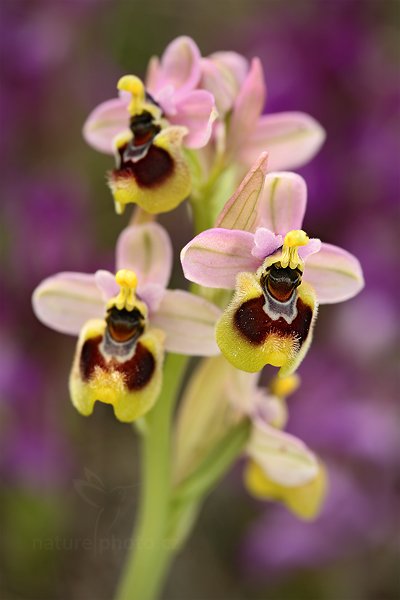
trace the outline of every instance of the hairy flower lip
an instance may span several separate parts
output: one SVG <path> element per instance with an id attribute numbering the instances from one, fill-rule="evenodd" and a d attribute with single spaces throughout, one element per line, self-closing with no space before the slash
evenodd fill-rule
<path id="1" fill-rule="evenodd" d="M 117 214 L 123 213 L 127 204 L 136 203 L 147 212 L 154 214 L 170 211 L 186 199 L 190 192 L 192 184 L 190 170 L 181 149 L 181 143 L 187 131 L 185 127 L 167 126 L 155 135 L 151 143 L 145 146 L 143 152 L 139 148 L 140 154 L 138 159 L 124 161 L 125 152 L 130 142 L 123 138 L 121 147 L 117 147 L 117 156 L 121 167 L 112 171 L 108 174 L 108 183 L 113 195 Z"/>

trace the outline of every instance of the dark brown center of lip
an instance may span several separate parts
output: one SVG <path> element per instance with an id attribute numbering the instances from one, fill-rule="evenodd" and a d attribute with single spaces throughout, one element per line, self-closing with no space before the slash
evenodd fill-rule
<path id="1" fill-rule="evenodd" d="M 111 338 L 118 343 L 123 343 L 134 339 L 138 339 L 142 334 L 144 330 L 144 318 L 140 311 L 136 308 L 131 311 L 125 309 L 119 310 L 115 307 L 112 307 L 108 312 L 106 319 L 107 328 Z"/>
<path id="2" fill-rule="evenodd" d="M 107 361 L 101 352 L 100 347 L 102 340 L 102 335 L 96 337 L 87 339 L 83 345 L 80 358 L 80 372 L 82 379 L 85 383 L 90 381 L 90 380 L 96 372 L 96 368 L 100 368 L 105 373 L 110 374 L 114 372 L 121 373 L 124 377 L 126 386 L 130 392 L 134 391 L 138 391 L 145 387 L 150 381 L 156 368 L 156 361 L 154 356 L 140 341 L 137 343 L 134 355 L 129 359 L 124 362 L 120 362 L 113 359 Z"/>
<path id="3" fill-rule="evenodd" d="M 151 148 L 154 139 L 161 129 L 159 125 L 154 123 L 153 117 L 149 112 L 145 111 L 131 118 L 130 123 L 130 128 L 133 135 L 132 139 L 118 149 L 119 157 L 119 163 L 118 168 L 120 169 L 128 167 L 132 164 L 145 157 Z"/>
<path id="4" fill-rule="evenodd" d="M 249 342 L 255 345 L 263 345 L 269 336 L 273 335 L 283 338 L 291 338 L 300 345 L 307 339 L 312 321 L 313 311 L 311 307 L 298 298 L 296 302 L 297 314 L 296 318 L 290 324 L 282 317 L 276 320 L 272 320 L 264 310 L 265 300 L 263 295 L 249 300 L 240 305 L 234 314 L 234 325 L 241 335 Z"/>
<path id="5" fill-rule="evenodd" d="M 265 274 L 261 277 L 260 282 L 264 292 L 268 293 L 276 300 L 280 302 L 285 302 L 290 299 L 294 291 L 301 283 L 302 273 L 299 269 L 283 268 L 278 264 L 275 264 L 268 268 Z"/>
<path id="6" fill-rule="evenodd" d="M 131 118 L 130 123 L 130 128 L 133 134 L 133 139 L 131 143 L 134 147 L 142 146 L 151 142 L 155 136 L 161 130 L 160 126 L 154 123 L 153 116 L 149 112 L 145 111 Z"/>

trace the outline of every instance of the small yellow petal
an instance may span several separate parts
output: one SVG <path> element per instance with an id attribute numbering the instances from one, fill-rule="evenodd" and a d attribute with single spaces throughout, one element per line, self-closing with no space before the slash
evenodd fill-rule
<path id="1" fill-rule="evenodd" d="M 291 248 L 303 246 L 307 245 L 309 241 L 309 238 L 306 233 L 302 230 L 290 230 L 285 236 L 284 241 L 284 245 Z"/>
<path id="2" fill-rule="evenodd" d="M 117 88 L 118 90 L 127 92 L 131 94 L 131 100 L 128 106 L 128 111 L 132 117 L 142 114 L 144 111 L 149 113 L 156 119 L 160 119 L 162 112 L 159 106 L 146 99 L 146 91 L 143 83 L 136 75 L 126 75 L 121 77 L 117 84 Z"/>
<path id="3" fill-rule="evenodd" d="M 138 310 L 142 316 L 143 320 L 147 319 L 148 310 L 146 304 L 137 299 L 136 292 L 137 284 L 138 282 L 136 274 L 132 271 L 127 269 L 121 269 L 116 273 L 115 278 L 116 282 L 120 287 L 120 291 L 117 296 L 113 297 L 108 301 L 107 306 L 108 310 L 115 306 L 119 310 L 125 309 L 129 311 Z"/>
<path id="4" fill-rule="evenodd" d="M 291 395 L 299 388 L 300 384 L 300 377 L 296 374 L 285 376 L 277 376 L 273 378 L 269 385 L 269 389 L 272 394 L 282 399 L 286 398 Z"/>
<path id="5" fill-rule="evenodd" d="M 117 284 L 121 286 L 125 286 L 129 288 L 136 289 L 137 285 L 137 278 L 136 274 L 132 271 L 127 269 L 120 269 L 116 274 L 115 279 Z"/>
<path id="6" fill-rule="evenodd" d="M 307 520 L 315 519 L 319 515 L 326 495 L 327 487 L 327 475 L 325 467 L 320 463 L 317 477 L 313 480 L 305 485 L 294 487 L 287 487 L 276 483 L 269 479 L 259 465 L 253 461 L 249 461 L 245 468 L 244 479 L 245 485 L 249 492 L 258 499 L 267 500 L 274 500 L 283 502 L 291 512 L 300 518 Z"/>

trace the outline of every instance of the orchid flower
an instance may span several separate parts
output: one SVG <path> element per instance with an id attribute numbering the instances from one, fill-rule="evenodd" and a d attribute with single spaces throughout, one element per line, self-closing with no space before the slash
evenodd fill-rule
<path id="1" fill-rule="evenodd" d="M 192 355 L 212 355 L 219 352 L 214 339 L 214 327 L 220 312 L 214 305 L 186 291 L 166 289 L 172 269 L 172 246 L 166 231 L 157 223 L 149 223 L 124 229 L 118 240 L 116 254 L 117 272 L 115 276 L 108 271 L 100 270 L 93 275 L 64 272 L 46 279 L 38 286 L 33 295 L 33 307 L 37 317 L 46 325 L 60 332 L 79 336 L 69 382 L 72 402 L 82 415 L 91 415 L 96 400 L 112 405 L 117 419 L 126 422 L 133 421 L 149 411 L 157 399 L 161 388 L 164 351 Z"/>
<path id="2" fill-rule="evenodd" d="M 244 477 L 245 486 L 254 497 L 263 500 L 274 500 L 283 502 L 287 508 L 299 517 L 305 519 L 315 518 L 319 512 L 325 496 L 327 484 L 325 468 L 313 452 L 297 437 L 280 430 L 286 423 L 286 412 L 283 402 L 283 397 L 278 397 L 262 390 L 256 389 L 261 403 L 262 414 L 252 416 L 252 428 L 250 438 L 246 449 L 246 453 L 249 460 L 245 468 Z M 275 412 L 274 421 L 269 421 L 264 417 L 269 414 L 273 417 Z"/>
<path id="3" fill-rule="evenodd" d="M 268 390 L 258 387 L 259 375 L 247 373 L 234 368 L 223 356 L 204 360 L 193 376 L 184 394 L 178 415 L 175 436 L 174 470 L 175 480 L 179 483 L 197 469 L 206 455 L 230 429 L 243 419 L 249 419 L 251 425 L 249 438 L 243 450 L 247 460 L 244 473 L 244 483 L 250 494 L 259 499 L 281 501 L 300 518 L 309 519 L 315 517 L 319 511 L 326 492 L 326 479 L 324 467 L 315 455 L 301 440 L 283 431 L 287 421 L 286 398 L 298 388 L 299 380 L 296 375 L 273 379 Z"/>
<path id="4" fill-rule="evenodd" d="M 244 481 L 249 492 L 258 499 L 281 501 L 300 518 L 309 519 L 317 517 L 326 493 L 326 477 L 325 468 L 313 452 L 299 438 L 280 430 L 285 427 L 287 419 L 286 398 L 298 388 L 300 379 L 295 375 L 273 379 L 267 391 L 255 386 L 257 377 L 246 374 L 248 382 L 248 414 L 252 421 L 252 428 L 250 438 L 246 448 L 246 454 L 249 460 L 245 468 Z M 238 402 L 243 403 L 243 394 Z"/>
<path id="5" fill-rule="evenodd" d="M 253 58 L 250 64 L 243 56 L 234 52 L 217 52 L 202 60 L 202 75 L 201 86 L 213 94 L 219 114 L 224 124 L 223 133 L 215 127 L 215 136 L 219 144 L 225 145 L 226 160 L 238 162 L 248 168 L 253 164 L 261 152 L 265 150 L 269 152 L 269 169 L 276 170 L 298 168 L 311 160 L 320 148 L 325 138 L 325 133 L 320 124 L 310 116 L 301 112 L 286 112 L 268 115 L 262 115 L 267 94 L 262 65 L 258 58 Z"/>
<path id="6" fill-rule="evenodd" d="M 182 152 L 182 145 L 188 148 L 200 148 L 208 142 L 216 114 L 212 93 L 197 88 L 201 77 L 201 57 L 197 45 L 189 37 L 181 36 L 168 45 L 161 59 L 153 58 L 150 62 L 145 84 L 135 75 L 126 75 L 118 81 L 119 97 L 102 103 L 93 110 L 84 124 L 83 133 L 85 140 L 98 151 L 116 155 L 116 168 L 109 175 L 108 181 L 114 197 L 116 212 L 122 213 L 127 203 L 136 203 L 148 212 L 155 213 L 165 212 L 173 209 L 188 196 L 191 190 L 191 173 Z"/>
<path id="7" fill-rule="evenodd" d="M 312 331 L 319 304 L 340 302 L 355 296 L 364 286 L 361 267 L 357 259 L 350 253 L 334 245 L 323 243 L 318 239 L 310 239 L 301 228 L 306 206 L 307 189 L 304 180 L 294 173 L 282 172 L 266 174 L 267 155 L 264 153 L 247 175 L 238 190 L 227 203 L 217 219 L 216 227 L 202 232 L 186 245 L 181 254 L 181 261 L 186 278 L 209 288 L 236 289 L 233 298 L 217 325 L 216 336 L 219 347 L 228 360 L 237 368 L 252 372 L 259 371 L 266 363 L 280 367 L 280 375 L 288 375 L 296 369 L 305 355 L 311 342 Z"/>

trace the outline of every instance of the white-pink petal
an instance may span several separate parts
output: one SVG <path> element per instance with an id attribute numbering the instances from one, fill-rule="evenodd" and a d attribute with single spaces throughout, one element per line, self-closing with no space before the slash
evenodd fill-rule
<path id="1" fill-rule="evenodd" d="M 78 335 L 82 327 L 89 319 L 98 318 L 104 318 L 105 312 L 105 305 L 100 291 L 96 284 L 94 275 L 69 272 L 64 272 L 46 279 L 35 290 L 32 299 L 33 309 L 37 317 L 42 323 L 59 332 L 72 335 Z"/>
<path id="2" fill-rule="evenodd" d="M 155 283 L 146 283 L 142 286 L 139 281 L 137 290 L 137 294 L 140 300 L 141 300 L 147 305 L 149 312 L 150 318 L 152 318 L 152 315 L 158 310 L 165 292 L 165 287 Z"/>
<path id="3" fill-rule="evenodd" d="M 263 388 L 258 387 L 255 391 L 253 402 L 251 408 L 252 412 L 250 414 L 254 420 L 255 418 L 275 428 L 282 429 L 285 427 L 288 419 L 288 412 L 286 403 L 277 397 L 270 394 Z"/>
<path id="4" fill-rule="evenodd" d="M 294 436 L 271 427 L 260 419 L 255 419 L 247 450 L 249 455 L 264 471 L 268 478 L 281 485 L 289 487 L 295 487 L 303 485 L 313 480 L 318 475 L 318 461 L 314 453 L 309 450 L 303 442 Z"/>
<path id="5" fill-rule="evenodd" d="M 283 170 L 301 167 L 315 156 L 325 139 L 325 131 L 317 121 L 307 114 L 299 112 L 285 112 L 269 115 L 263 115 L 243 143 L 240 150 L 240 158 L 244 164 L 250 165 L 262 151 L 267 151 L 269 155 L 269 169 L 274 170 Z"/>
<path id="6" fill-rule="evenodd" d="M 168 117 L 171 124 L 179 125 L 187 127 L 188 133 L 184 139 L 185 146 L 191 148 L 200 148 L 206 145 L 210 138 L 212 131 L 212 125 L 217 116 L 213 95 L 205 90 L 195 90 L 190 92 L 181 100 L 175 104 L 175 114 Z"/>
<path id="7" fill-rule="evenodd" d="M 129 101 L 125 98 L 116 98 L 100 104 L 91 112 L 83 127 L 83 136 L 87 143 L 97 150 L 104 153 L 113 154 L 113 146 L 112 142 L 116 135 L 126 130 L 129 126 L 129 114 L 127 110 L 127 106 Z"/>
<path id="8" fill-rule="evenodd" d="M 184 36 L 180 36 L 171 42 L 164 51 L 159 64 L 153 62 L 148 77 L 147 83 L 150 93 L 155 94 L 161 89 L 167 85 L 173 85 L 175 92 L 175 97 L 177 101 L 183 98 L 185 94 L 194 89 L 197 85 L 200 79 L 201 71 L 200 63 L 201 59 L 200 51 L 195 43 L 190 37 Z"/>
<path id="9" fill-rule="evenodd" d="M 229 126 L 227 141 L 228 150 L 233 154 L 239 154 L 242 147 L 258 128 L 259 118 L 264 106 L 266 98 L 266 88 L 262 66 L 259 58 L 253 58 L 251 65 L 250 70 L 235 101 Z M 265 147 L 260 149 L 253 157 L 249 164 L 253 164 L 262 151 L 269 150 Z"/>
<path id="10" fill-rule="evenodd" d="M 103 299 L 105 303 L 113 297 L 118 295 L 120 289 L 119 285 L 115 282 L 115 275 L 110 272 L 106 270 L 98 270 L 94 275 L 96 284 L 100 291 Z"/>
<path id="11" fill-rule="evenodd" d="M 151 283 L 157 284 L 165 288 L 169 282 L 172 266 L 173 253 L 170 239 L 165 229 L 157 223 L 153 222 L 140 225 L 131 226 L 125 229 L 120 235 L 117 242 L 116 253 L 116 257 L 117 269 L 130 269 L 136 273 L 140 285 Z"/>
<path id="12" fill-rule="evenodd" d="M 208 356 L 217 355 L 219 351 L 215 339 L 215 325 L 221 314 L 221 310 L 203 298 L 182 290 L 166 290 L 158 310 L 151 320 L 151 325 L 162 329 L 166 334 L 165 347 L 167 351 L 188 355 L 201 356 Z"/>
<path id="13" fill-rule="evenodd" d="M 320 251 L 321 249 L 322 244 L 320 239 L 316 238 L 311 238 L 308 243 L 307 245 L 303 246 L 298 249 L 298 253 L 300 257 L 303 261 L 307 261 L 308 257 Z"/>
<path id="14" fill-rule="evenodd" d="M 174 89 L 172 85 L 167 85 L 160 90 L 160 91 L 153 95 L 154 98 L 162 108 L 169 121 L 172 116 L 176 115 L 177 110 L 176 109 L 174 95 Z"/>
<path id="15" fill-rule="evenodd" d="M 157 56 L 153 56 L 149 61 L 146 72 L 145 81 L 145 86 L 148 91 L 154 94 L 157 89 L 157 83 L 160 76 L 159 74 L 160 68 L 160 61 Z"/>
<path id="16" fill-rule="evenodd" d="M 209 58 L 218 65 L 222 66 L 230 72 L 238 87 L 242 85 L 246 78 L 249 68 L 249 60 L 242 55 L 233 51 L 219 51 L 210 55 Z"/>
<path id="17" fill-rule="evenodd" d="M 262 204 L 262 194 L 267 167 L 268 153 L 262 153 L 245 177 L 237 190 L 227 202 L 216 221 L 216 227 L 254 232 L 262 221 L 263 213 L 264 208 Z"/>
<path id="18" fill-rule="evenodd" d="M 355 256 L 343 249 L 330 244 L 322 243 L 320 251 L 308 257 L 305 265 L 304 276 L 304 280 L 311 284 L 315 290 L 319 303 L 333 303 L 346 300 L 354 296 L 360 292 L 364 286 L 364 280 L 361 266 L 358 260 Z"/>
<path id="19" fill-rule="evenodd" d="M 262 262 L 251 254 L 254 242 L 254 235 L 245 231 L 214 228 L 201 233 L 184 247 L 181 253 L 181 260 L 184 273 L 187 279 L 204 286 L 214 288 L 235 289 L 236 275 L 240 272 L 249 271 L 254 272 Z"/>
<path id="20" fill-rule="evenodd" d="M 231 110 L 239 92 L 248 70 L 248 61 L 242 56 L 234 52 L 220 52 L 213 54 L 207 58 L 202 59 L 201 65 L 202 69 L 202 77 L 200 87 L 210 91 L 214 97 L 216 106 L 221 117 Z"/>
<path id="21" fill-rule="evenodd" d="M 252 255 L 257 259 L 262 261 L 268 256 L 274 253 L 278 248 L 282 246 L 283 240 L 281 235 L 276 235 L 268 229 L 264 227 L 257 229 L 254 235 L 254 245 L 252 251 Z"/>
<path id="22" fill-rule="evenodd" d="M 304 179 L 299 175 L 289 172 L 273 172 L 266 175 L 264 187 L 260 200 L 260 206 L 261 222 L 263 226 L 271 230 L 284 236 L 288 231 L 296 229 L 301 229 L 306 208 L 307 200 L 307 188 Z"/>

